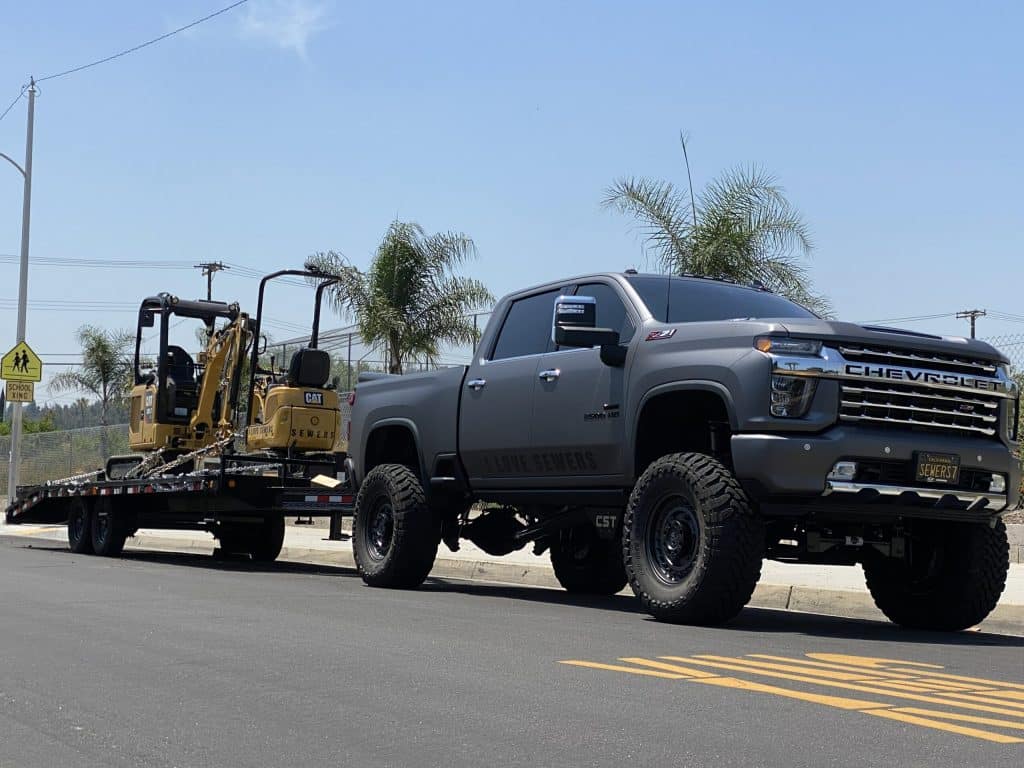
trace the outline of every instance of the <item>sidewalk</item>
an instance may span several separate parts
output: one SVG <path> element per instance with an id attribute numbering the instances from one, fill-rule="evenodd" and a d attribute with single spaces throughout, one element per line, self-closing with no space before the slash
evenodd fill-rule
<path id="1" fill-rule="evenodd" d="M 867 591 L 860 566 L 832 566 L 796 565 L 765 561 L 760 582 L 750 603 L 754 607 L 791 610 L 884 621 Z M 468 542 L 463 542 L 461 549 L 453 554 L 442 544 L 432 573 L 434 577 L 463 579 L 539 587 L 560 588 L 555 578 L 547 555 L 533 556 L 530 546 L 501 558 L 489 555 Z M 329 541 L 327 527 L 294 525 L 290 519 L 280 559 L 295 562 L 354 568 L 351 541 Z M 1024 542 L 1024 525 L 1012 525 L 1010 531 L 1012 564 L 1006 587 L 997 608 L 981 626 L 988 631 L 1024 634 L 1024 564 L 1020 563 Z M 211 554 L 217 544 L 211 535 L 203 532 L 142 530 L 127 543 L 127 549 L 170 551 Z M 66 541 L 65 526 L 0 526 L 0 536 L 61 541 Z"/>

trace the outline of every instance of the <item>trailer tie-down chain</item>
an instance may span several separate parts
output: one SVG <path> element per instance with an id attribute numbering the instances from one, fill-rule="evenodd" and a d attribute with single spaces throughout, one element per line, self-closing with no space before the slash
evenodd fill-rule
<path id="1" fill-rule="evenodd" d="M 159 474 L 163 474 L 182 465 L 201 457 L 218 453 L 236 440 L 236 434 L 231 434 L 205 447 L 182 455 L 172 460 L 164 462 L 161 454 L 157 452 L 149 456 L 125 475 L 125 479 L 147 479 Z"/>

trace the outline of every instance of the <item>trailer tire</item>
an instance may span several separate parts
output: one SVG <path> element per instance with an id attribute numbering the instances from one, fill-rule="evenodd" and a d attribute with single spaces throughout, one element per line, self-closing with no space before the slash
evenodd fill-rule
<path id="1" fill-rule="evenodd" d="M 732 473 L 715 458 L 694 452 L 664 455 L 648 466 L 632 491 L 623 525 L 623 548 L 625 565 L 631 586 L 647 611 L 660 621 L 706 625 L 720 624 L 734 617 L 749 601 L 760 575 L 765 537 L 764 523 Z"/>
<path id="2" fill-rule="evenodd" d="M 383 464 L 376 467 L 368 473 L 361 486 L 356 500 L 353 524 L 353 551 L 357 569 L 366 584 L 377 587 L 408 589 L 420 586 L 429 574 L 435 560 L 441 537 L 441 517 L 428 505 L 423 488 L 416 474 L 407 465 Z"/>
<path id="3" fill-rule="evenodd" d="M 554 574 L 559 583 L 567 592 L 575 594 L 615 595 L 627 585 L 628 579 L 623 562 L 622 547 L 620 539 L 601 539 L 592 526 L 588 524 L 562 530 L 549 551 Z"/>
<path id="4" fill-rule="evenodd" d="M 877 607 L 893 622 L 908 629 L 939 631 L 960 631 L 979 624 L 995 607 L 1004 589 L 1009 569 L 1009 549 L 1006 527 L 1002 520 L 998 520 L 993 528 L 984 523 L 935 523 L 919 529 L 919 534 L 909 538 L 909 558 L 873 557 L 863 563 L 867 586 Z"/>
<path id="5" fill-rule="evenodd" d="M 96 555 L 111 557 L 120 556 L 123 551 L 129 530 L 123 514 L 117 514 L 109 500 L 102 499 L 95 504 L 92 510 L 90 527 L 92 547 Z"/>
<path id="6" fill-rule="evenodd" d="M 272 562 L 276 560 L 282 550 L 285 533 L 285 522 L 283 516 L 267 517 L 252 538 L 249 549 L 249 553 L 254 561 L 261 562 Z"/>
<path id="7" fill-rule="evenodd" d="M 91 531 L 91 506 L 84 498 L 77 498 L 72 504 L 68 515 L 67 528 L 69 547 L 70 551 L 76 554 L 94 554 Z"/>

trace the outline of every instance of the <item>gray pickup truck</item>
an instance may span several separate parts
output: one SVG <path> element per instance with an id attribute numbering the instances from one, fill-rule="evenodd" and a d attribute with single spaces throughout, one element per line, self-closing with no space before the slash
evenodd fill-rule
<path id="1" fill-rule="evenodd" d="M 506 295 L 495 308 L 470 365 L 409 376 L 361 375 L 354 397 L 348 470 L 357 490 L 353 542 L 357 566 L 368 585 L 411 588 L 427 578 L 442 540 L 454 551 L 462 538 L 497 556 L 532 543 L 538 556 L 548 550 L 556 577 L 568 591 L 611 594 L 630 586 L 651 614 L 665 621 L 711 624 L 729 620 L 750 600 L 765 558 L 794 563 L 862 565 L 873 599 L 890 620 L 908 627 L 957 631 L 980 622 L 996 605 L 1008 573 L 1008 543 L 1002 515 L 1018 505 L 1020 471 L 1016 429 L 1019 397 L 1001 353 L 979 341 L 829 321 L 767 290 L 700 278 L 626 273 L 583 275 Z"/>

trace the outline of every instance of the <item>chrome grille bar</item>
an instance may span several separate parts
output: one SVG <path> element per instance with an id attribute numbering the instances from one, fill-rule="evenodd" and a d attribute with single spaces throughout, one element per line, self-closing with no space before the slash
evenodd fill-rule
<path id="1" fill-rule="evenodd" d="M 847 346 L 843 345 L 838 348 L 845 358 L 857 360 L 868 358 L 891 363 L 945 370 L 951 369 L 987 375 L 993 375 L 997 369 L 997 364 L 981 360 L 942 355 L 932 355 L 916 352 L 902 351 L 870 346 Z"/>

